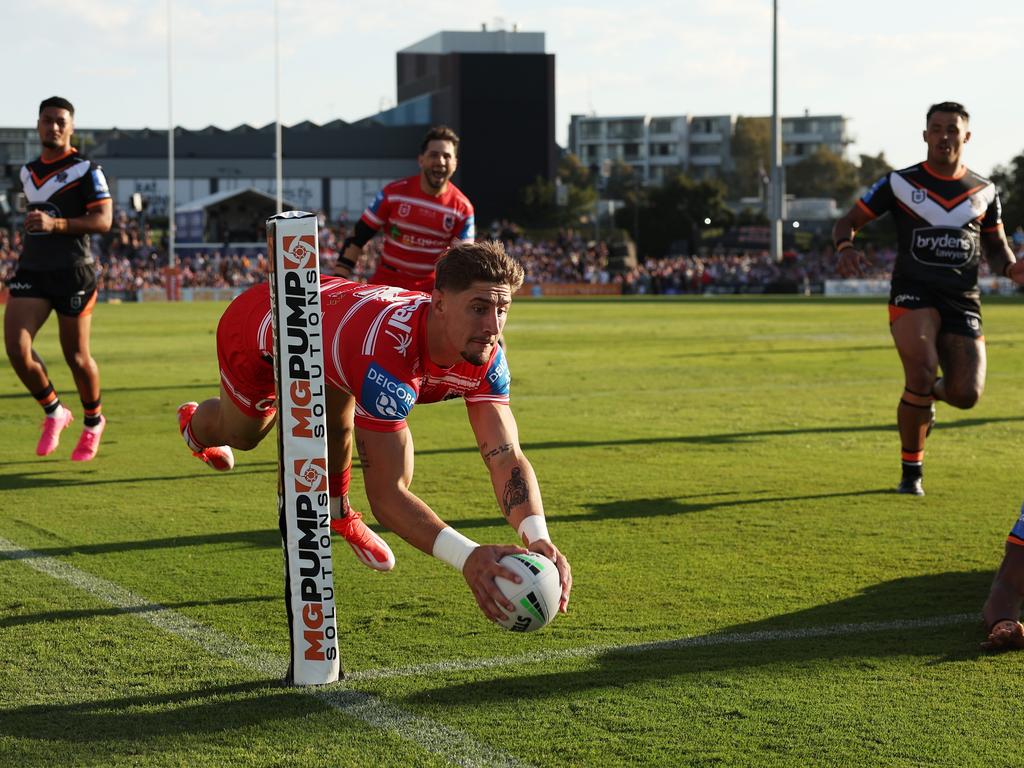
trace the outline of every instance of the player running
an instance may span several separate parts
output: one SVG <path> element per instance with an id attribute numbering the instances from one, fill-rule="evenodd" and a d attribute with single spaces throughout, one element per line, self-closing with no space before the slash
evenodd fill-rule
<path id="1" fill-rule="evenodd" d="M 928 147 L 926 161 L 891 173 L 879 179 L 846 215 L 837 221 L 833 231 L 840 275 L 847 277 L 859 276 L 868 261 L 852 242 L 858 230 L 877 217 L 891 211 L 898 229 L 898 251 L 892 275 L 889 308 L 890 329 L 905 372 L 905 384 L 896 415 L 902 447 L 902 475 L 897 492 L 922 496 L 924 445 L 934 423 L 936 399 L 965 410 L 974 406 L 983 392 L 986 370 L 986 353 L 982 328 L 978 282 L 979 250 L 983 249 L 993 272 L 1024 284 L 1024 272 L 1005 239 L 997 190 L 992 182 L 969 170 L 961 161 L 963 148 L 970 138 L 968 111 L 959 103 L 945 102 L 929 107 L 923 137 Z"/>
<path id="2" fill-rule="evenodd" d="M 458 166 L 459 137 L 448 126 L 438 126 L 430 129 L 423 140 L 418 158 L 419 174 L 390 183 L 380 191 L 355 225 L 354 234 L 345 240 L 335 270 L 336 275 L 349 278 L 367 242 L 379 231 L 385 232 L 380 264 L 370 280 L 372 284 L 390 285 L 429 293 L 433 288 L 435 263 L 446 249 L 463 242 L 472 242 L 475 237 L 474 209 L 469 199 L 450 181 Z"/>
<path id="3" fill-rule="evenodd" d="M 68 100 L 54 96 L 40 103 L 37 127 L 42 148 L 40 157 L 21 167 L 20 178 L 29 209 L 24 221 L 26 236 L 16 272 L 10 283 L 4 322 L 5 351 L 16 374 L 44 411 L 42 433 L 35 452 L 39 457 L 51 454 L 57 449 L 62 432 L 73 422 L 72 412 L 62 404 L 41 358 L 33 347 L 34 339 L 52 311 L 57 313 L 61 349 L 74 378 L 84 413 L 84 429 L 70 458 L 75 461 L 89 461 L 96 456 L 106 422 L 102 413 L 99 369 L 90 351 L 92 311 L 98 294 L 94 259 L 89 246 L 89 235 L 109 231 L 112 223 L 112 199 L 101 168 L 79 154 L 70 144 L 74 129 L 74 107 Z"/>
<path id="4" fill-rule="evenodd" d="M 523 269 L 498 243 L 465 243 L 450 249 L 437 264 L 436 285 L 431 295 L 384 286 L 365 285 L 338 278 L 324 278 L 322 289 L 328 431 L 328 476 L 332 530 L 345 537 L 363 563 L 378 570 L 391 570 L 395 559 L 386 542 L 366 526 L 347 501 L 350 466 L 343 466 L 337 438 L 343 427 L 354 428 L 367 495 L 375 518 L 415 547 L 460 569 L 484 614 L 495 620 L 512 607 L 494 584 L 494 576 L 514 576 L 497 563 L 504 554 L 525 551 L 516 546 L 478 545 L 448 526 L 410 489 L 413 473 L 413 443 L 406 419 L 414 404 L 462 398 L 501 511 L 526 545 L 556 563 L 562 584 L 560 610 L 566 610 L 572 583 L 570 566 L 548 535 L 537 478 L 520 447 L 517 426 L 509 406 L 510 372 L 498 339 L 504 326 L 513 293 L 522 285 Z M 269 288 L 264 284 L 249 289 L 230 304 L 218 326 L 217 343 L 221 374 L 221 397 L 182 407 L 178 416 L 185 441 L 198 456 L 220 470 L 234 465 L 229 446 L 245 450 L 255 447 L 273 426 L 275 407 Z"/>

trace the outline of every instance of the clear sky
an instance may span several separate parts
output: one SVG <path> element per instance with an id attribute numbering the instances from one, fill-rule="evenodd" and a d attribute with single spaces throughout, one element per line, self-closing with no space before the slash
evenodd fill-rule
<path id="1" fill-rule="evenodd" d="M 395 52 L 443 29 L 513 28 L 546 33 L 547 52 L 556 54 L 556 140 L 565 145 L 570 114 L 704 114 L 769 115 L 771 107 L 771 0 L 475 0 L 345 2 L 341 0 L 279 0 L 282 122 L 356 120 L 395 103 Z M 962 0 L 780 0 L 782 114 L 841 114 L 851 118 L 852 156 L 882 152 L 897 168 L 924 159 L 921 131 L 927 106 L 939 100 L 960 100 L 971 110 L 973 138 L 964 155 L 968 165 L 985 174 L 1024 151 L 1024 113 L 1019 74 L 1024 33 L 1024 1 L 1003 0 L 969 3 Z M 167 0 L 0 0 L 5 68 L 0 126 L 33 125 L 39 100 L 55 93 L 73 101 L 79 127 L 167 127 Z M 175 123 L 186 127 L 262 125 L 274 120 L 273 0 L 172 0 L 174 75 L 173 106 Z"/>

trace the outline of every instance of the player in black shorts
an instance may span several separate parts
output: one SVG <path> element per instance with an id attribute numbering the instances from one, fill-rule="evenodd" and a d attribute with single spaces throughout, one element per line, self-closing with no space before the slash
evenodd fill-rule
<path id="1" fill-rule="evenodd" d="M 64 98 L 52 97 L 41 102 L 37 126 L 42 148 L 40 157 L 22 167 L 20 175 L 28 210 L 24 223 L 24 245 L 16 273 L 10 283 L 4 322 L 5 349 L 15 372 L 46 413 L 36 455 L 45 456 L 57 449 L 61 433 L 74 420 L 70 410 L 63 406 L 49 378 L 46 366 L 33 348 L 33 340 L 53 309 L 57 312 L 60 344 L 66 361 L 71 369 L 84 411 L 84 429 L 71 458 L 77 461 L 89 461 L 96 455 L 105 423 L 101 410 L 100 378 L 97 365 L 90 352 L 91 313 L 97 296 L 94 260 L 89 247 L 89 234 L 109 232 L 112 221 L 112 200 L 101 168 L 78 154 L 70 144 L 74 128 L 74 107 Z"/>
<path id="2" fill-rule="evenodd" d="M 902 448 L 902 476 L 898 492 L 923 496 L 922 469 L 925 439 L 934 423 L 934 401 L 939 400 L 961 409 L 972 408 L 981 396 L 985 381 L 986 361 L 977 276 L 981 249 L 994 272 L 1024 284 L 1024 268 L 1016 261 L 1004 235 L 999 198 L 994 184 L 961 164 L 962 149 L 970 138 L 968 111 L 960 103 L 944 102 L 929 107 L 923 137 L 928 146 L 927 161 L 883 176 L 834 227 L 833 234 L 841 276 L 858 277 L 869 262 L 853 242 L 856 232 L 873 219 L 889 211 L 895 218 L 898 232 L 898 251 L 893 271 L 889 307 L 890 329 L 905 372 L 905 387 L 898 407 L 897 418 Z"/>

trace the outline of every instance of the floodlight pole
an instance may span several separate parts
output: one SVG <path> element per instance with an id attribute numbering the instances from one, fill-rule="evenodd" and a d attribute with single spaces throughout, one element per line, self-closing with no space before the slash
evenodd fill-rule
<path id="1" fill-rule="evenodd" d="M 276 199 L 276 210 L 278 214 L 283 213 L 283 168 L 282 145 L 282 129 L 280 115 L 280 67 L 279 44 L 279 0 L 274 0 L 274 56 L 275 126 L 275 177 Z"/>
<path id="2" fill-rule="evenodd" d="M 167 83 L 168 105 L 168 204 L 167 208 L 168 224 L 168 267 L 172 270 L 177 264 L 175 245 L 176 224 L 175 217 L 175 162 L 173 104 L 173 57 L 172 34 L 172 0 L 167 0 L 166 6 L 167 24 Z"/>
<path id="3" fill-rule="evenodd" d="M 784 172 L 782 158 L 782 140 L 781 119 L 778 106 L 779 94 L 778 53 L 778 0 L 773 0 L 772 82 L 771 166 L 770 233 L 770 255 L 775 262 L 781 261 L 783 252 L 782 241 L 784 210 Z"/>

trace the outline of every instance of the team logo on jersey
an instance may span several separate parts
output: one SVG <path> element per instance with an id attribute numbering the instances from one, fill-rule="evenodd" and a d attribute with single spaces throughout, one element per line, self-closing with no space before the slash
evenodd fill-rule
<path id="1" fill-rule="evenodd" d="M 970 233 L 958 228 L 936 227 L 914 229 L 911 240 L 911 253 L 915 260 L 925 265 L 952 268 L 962 268 L 976 259 L 977 251 L 976 239 Z"/>
<path id="2" fill-rule="evenodd" d="M 398 210 L 398 215 L 402 217 L 408 217 L 411 212 L 411 206 L 407 203 L 401 203 Z"/>
<path id="3" fill-rule="evenodd" d="M 316 269 L 316 246 L 315 237 L 311 235 L 302 235 L 300 236 L 285 236 L 282 241 L 284 252 L 285 268 L 293 270 L 302 269 Z"/>
<path id="4" fill-rule="evenodd" d="M 388 420 L 402 420 L 406 418 L 415 403 L 415 393 L 410 385 L 398 379 L 374 362 L 368 369 L 363 384 L 361 400 L 371 415 Z"/>
<path id="5" fill-rule="evenodd" d="M 62 171 L 57 174 L 56 178 L 58 182 L 62 184 L 66 182 L 68 178 L 68 174 L 66 171 Z"/>
<path id="6" fill-rule="evenodd" d="M 927 191 L 924 189 L 913 189 L 911 192 L 911 199 L 914 204 L 920 204 L 924 202 L 927 198 Z"/>
<path id="7" fill-rule="evenodd" d="M 455 223 L 455 219 L 454 215 L 450 214 L 445 214 L 443 218 L 443 227 L 445 231 L 450 232 L 454 229 Z"/>
<path id="8" fill-rule="evenodd" d="M 966 312 L 965 315 L 966 323 L 970 329 L 976 332 L 979 331 L 981 326 L 980 317 L 974 313 Z"/>
<path id="9" fill-rule="evenodd" d="M 69 303 L 71 308 L 76 310 L 81 308 L 82 304 L 82 296 L 77 295 L 70 297 Z"/>

